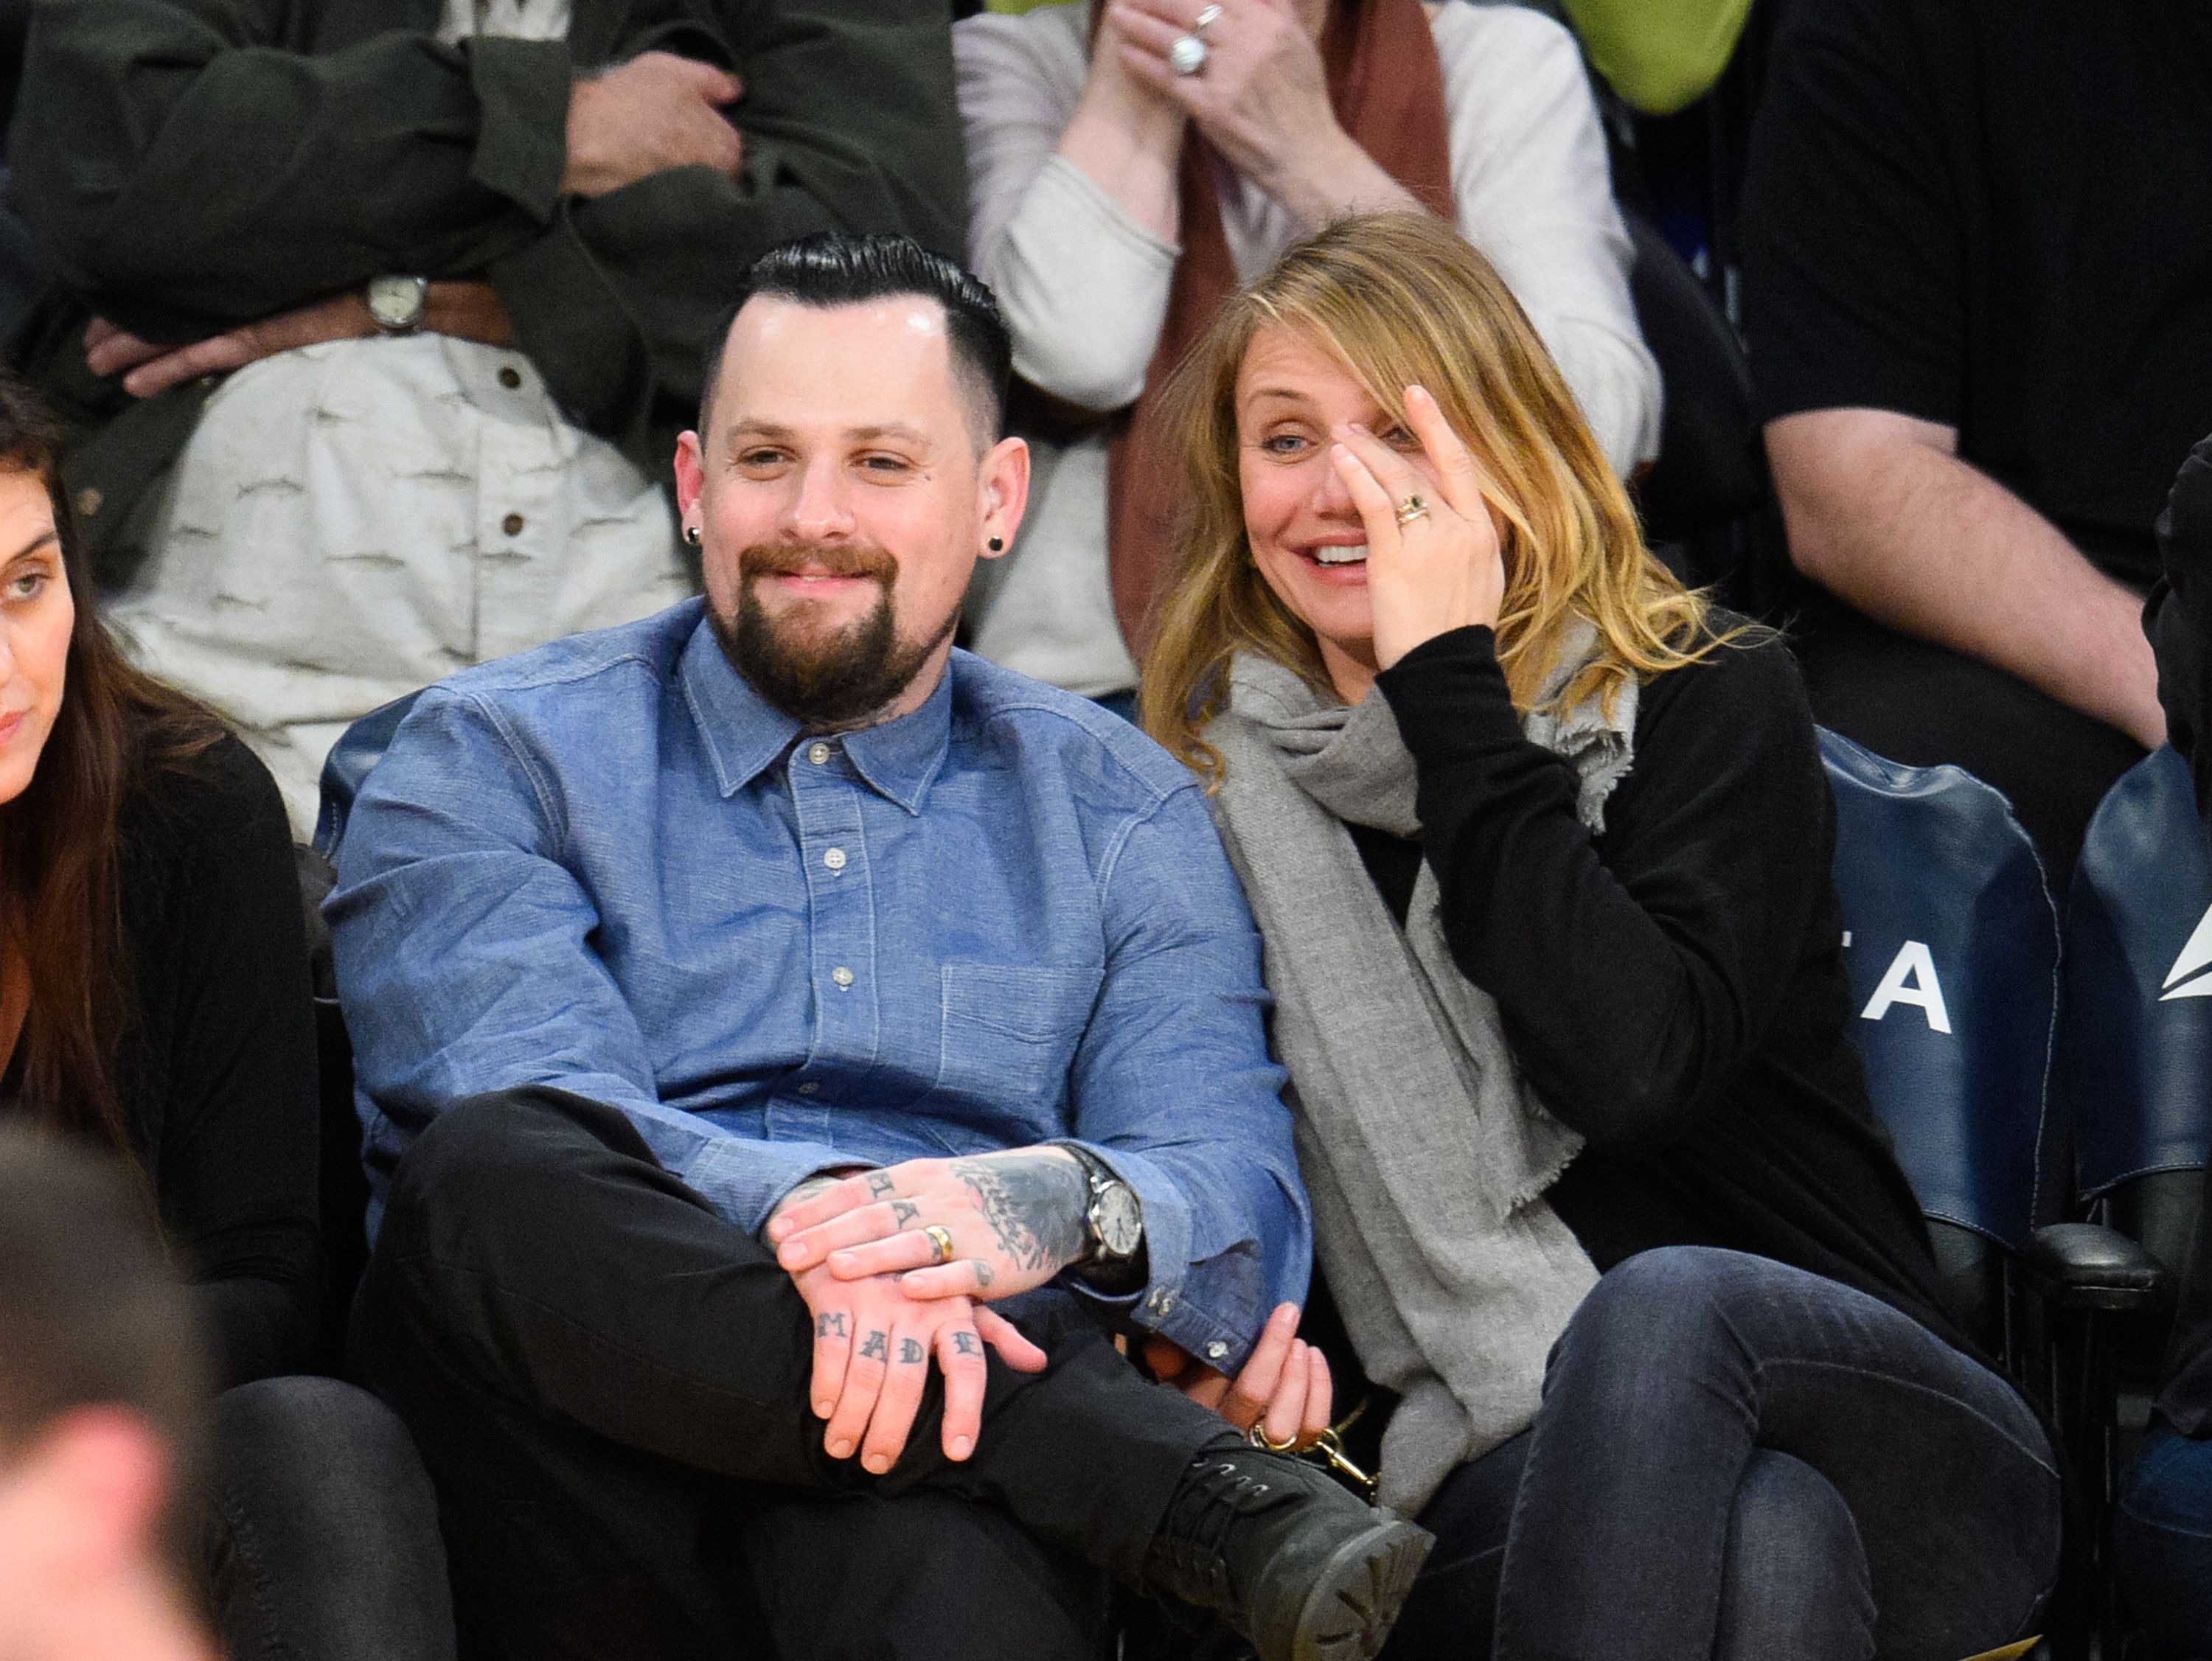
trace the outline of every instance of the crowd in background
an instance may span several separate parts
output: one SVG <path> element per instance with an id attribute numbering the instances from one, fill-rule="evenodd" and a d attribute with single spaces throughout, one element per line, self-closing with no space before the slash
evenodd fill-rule
<path id="1" fill-rule="evenodd" d="M 1346 215 L 1430 214 L 1488 260 L 1672 572 L 1740 621 L 1784 631 L 1819 724 L 1903 765 L 1957 764 L 2005 795 L 2063 905 L 2091 817 L 2118 779 L 2169 737 L 2203 770 L 2202 526 L 2168 491 L 2212 421 L 2212 207 L 2194 158 L 2212 149 L 2212 18 L 2179 0 L 2114 11 L 2038 0 L 1563 0 L 1558 4 L 1232 0 L 1198 26 L 1182 0 L 999 6 L 964 17 L 903 0 L 0 0 L 0 320 L 15 380 L 0 391 L 0 532 L 58 503 L 77 608 L 25 591 L 10 664 L 58 749 L 0 799 L 0 1110 L 68 1125 L 126 1155 L 200 1295 L 212 1415 L 121 1384 L 21 1409 L 0 1328 L 0 1590 L 10 1585 L 8 1494 L 58 1470 L 10 1461 L 54 1415 L 151 1498 L 114 1512 L 113 1606 L 148 1654 L 194 1654 L 186 1605 L 208 1597 L 234 1654 L 305 1628 L 372 1634 L 446 1599 L 444 1566 L 420 1550 L 428 1484 L 379 1474 L 397 1427 L 364 1394 L 307 1375 L 338 1353 L 321 1298 L 332 1188 L 294 853 L 324 812 L 324 765 L 355 723 L 463 669 L 664 613 L 700 590 L 703 555 L 668 465 L 701 414 L 739 276 L 765 252 L 814 231 L 901 233 L 988 283 L 1012 335 L 1012 430 L 1029 440 L 1028 514 L 969 586 L 958 638 L 979 656 L 1134 718 L 1168 638 L 1187 510 L 1172 377 L 1234 294 Z M 2212 1535 L 2212 1272 L 2193 1264 L 2138 1505 L 2137 1619 L 2174 1661 L 2212 1654 L 2202 1543 Z M 1600 1267 L 1686 1234 L 1575 1227 L 1622 1203 L 1592 1158 L 1560 1209 Z M 1868 1222 L 1821 1270 L 1913 1312 L 1922 1290 Z M 0 1175 L 110 1228 L 97 1179 L 7 1144 Z M 181 781 L 151 800 L 82 758 L 139 729 Z M 376 1543 L 325 1534 L 295 1467 L 324 1459 Z M 149 1346 L 185 1344 L 125 1242 L 116 1282 Z M 226 1514 L 179 1523 L 159 1499 L 169 1468 L 205 1470 Z M 163 1435 L 167 1457 L 101 1434 L 85 1405 L 116 1401 Z M 366 1143 L 380 1198 L 410 1136 L 371 1104 Z M 1897 1195 L 1832 1191 L 1821 1171 L 1790 1203 L 1873 1215 Z M 104 827 L 111 876 L 52 846 L 58 826 Z M 1754 1005 L 1790 967 L 1729 961 L 1726 1001 Z M 1740 734 L 1795 694 L 1771 688 L 1704 718 Z M 1516 1046 L 1589 1068 L 1572 1034 L 1513 1028 Z M 1776 1099 L 1850 1094 L 1797 1077 Z M 90 1014 L 57 1020 L 50 984 Z"/>

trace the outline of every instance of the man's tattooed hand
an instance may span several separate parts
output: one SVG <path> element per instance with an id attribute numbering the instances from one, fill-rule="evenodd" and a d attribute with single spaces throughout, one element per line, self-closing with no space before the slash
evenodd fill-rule
<path id="1" fill-rule="evenodd" d="M 870 1331 L 864 1340 L 859 1353 L 862 1359 L 886 1360 L 887 1356 L 886 1348 L 888 1334 L 881 1330 Z"/>
<path id="2" fill-rule="evenodd" d="M 846 1316 L 842 1311 L 821 1313 L 817 1319 L 817 1337 L 843 1337 L 847 1336 Z"/>
<path id="3" fill-rule="evenodd" d="M 1054 1273 L 1082 1253 L 1088 1185 L 1080 1167 L 1064 1151 L 1037 1149 L 953 1161 L 949 1173 L 967 1189 L 972 1205 L 988 1223 L 1002 1252 L 1018 1271 Z"/>

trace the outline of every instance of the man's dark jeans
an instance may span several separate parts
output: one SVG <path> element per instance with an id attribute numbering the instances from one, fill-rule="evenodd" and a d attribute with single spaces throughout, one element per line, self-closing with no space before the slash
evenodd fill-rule
<path id="1" fill-rule="evenodd" d="M 1955 1661 L 2026 1636 L 2057 1570 L 2060 1482 L 2042 1427 L 2009 1385 L 1897 1311 L 1838 1283 L 1752 1255 L 1679 1246 L 1632 1258 L 1602 1278 L 1555 1348 L 1534 1428 L 1455 1472 L 1419 1520 L 1440 1537 L 1384 1655 L 1391 1661 L 1489 1656 L 1494 1622 L 1498 1661 L 1791 1658 L 1793 1661 Z"/>
<path id="2" fill-rule="evenodd" d="M 902 1461 L 882 1479 L 829 1458 L 808 1400 L 811 1321 L 773 1254 L 661 1167 L 619 1112 L 562 1092 L 528 1088 L 478 1098 L 441 1114 L 400 1163 L 356 1314 L 356 1365 L 413 1430 L 440 1495 L 464 1655 L 551 1657 L 931 1658 L 950 1656 L 1096 1657 L 1104 1632 L 1105 1573 L 1132 1576 L 1187 1465 L 1200 1449 L 1234 1438 L 1218 1417 L 1142 1378 L 1073 1295 L 1047 1291 L 1000 1305 L 1051 1357 L 1047 1373 L 1024 1376 L 991 1355 L 983 1434 L 970 1462 L 950 1463 L 939 1448 L 942 1386 L 933 1375 Z"/>

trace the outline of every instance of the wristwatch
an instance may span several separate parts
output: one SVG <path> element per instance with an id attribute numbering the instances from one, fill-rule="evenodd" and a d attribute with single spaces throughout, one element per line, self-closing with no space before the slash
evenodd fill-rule
<path id="1" fill-rule="evenodd" d="M 1089 1189 L 1085 1218 L 1088 1246 L 1073 1267 L 1087 1277 L 1103 1271 L 1109 1276 L 1130 1264 L 1143 1245 L 1142 1207 L 1133 1189 L 1118 1177 L 1097 1157 L 1081 1147 L 1062 1144 L 1079 1161 L 1085 1172 Z"/>
<path id="2" fill-rule="evenodd" d="M 366 288 L 366 300 L 370 314 L 379 329 L 388 334 L 403 335 L 416 332 L 422 322 L 429 283 L 426 277 L 393 275 L 381 275 L 370 278 Z"/>

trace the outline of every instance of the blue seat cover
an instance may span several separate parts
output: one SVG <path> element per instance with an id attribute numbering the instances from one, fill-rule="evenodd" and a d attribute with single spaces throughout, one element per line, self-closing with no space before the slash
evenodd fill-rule
<path id="1" fill-rule="evenodd" d="M 353 802 L 420 694 L 419 688 L 368 712 L 351 723 L 327 755 L 319 779 L 320 803 L 313 846 L 326 858 L 334 860 Z"/>
<path id="2" fill-rule="evenodd" d="M 2212 1137 L 2212 868 L 2186 763 L 2166 747 L 2145 758 L 2112 786 L 2091 821 L 2069 900 L 2060 1077 L 2074 1127 L 2080 1191 L 2089 1197 L 2149 1172 L 2202 1167 Z"/>
<path id="3" fill-rule="evenodd" d="M 1834 875 L 1846 922 L 1844 961 L 1854 997 L 1854 1029 L 1873 1098 L 1925 1213 L 2019 1249 L 2033 1228 L 2051 1078 L 2058 978 L 2059 926 L 2035 851 L 2002 794 L 1956 767 L 1910 767 L 1889 762 L 1825 730 L 1819 739 L 1838 809 Z"/>

